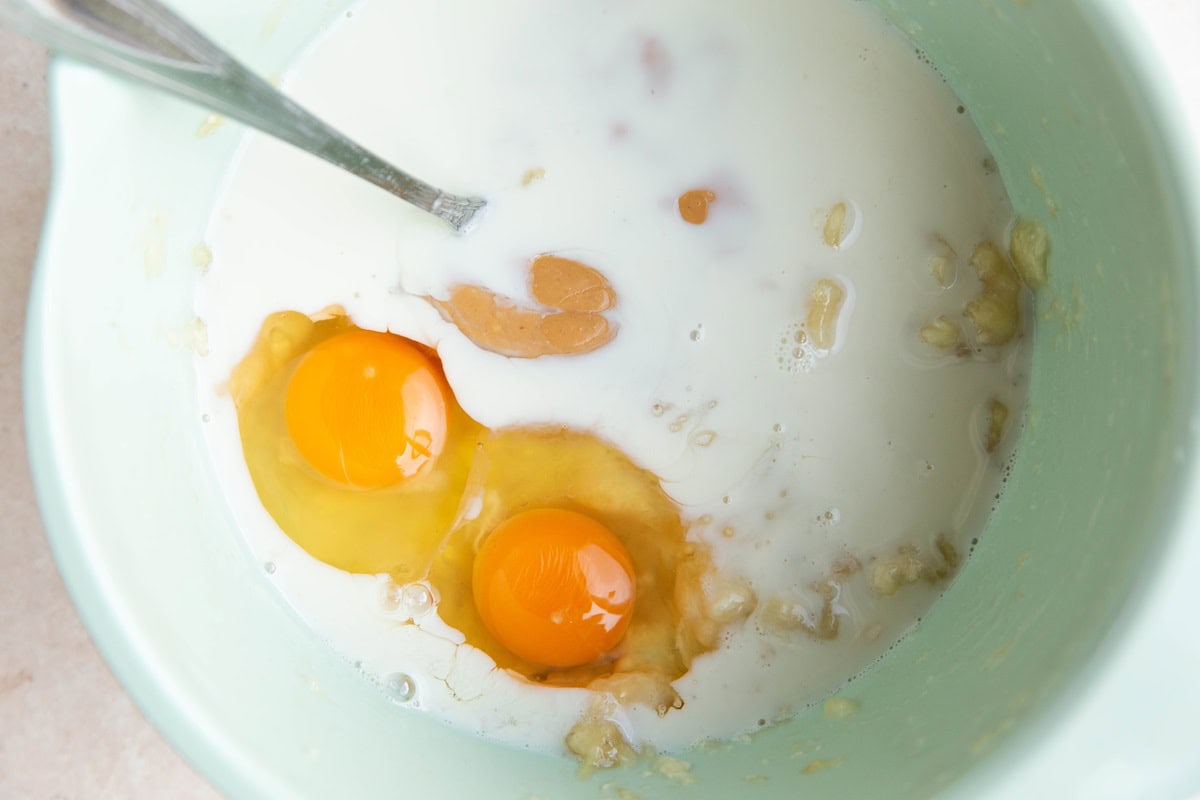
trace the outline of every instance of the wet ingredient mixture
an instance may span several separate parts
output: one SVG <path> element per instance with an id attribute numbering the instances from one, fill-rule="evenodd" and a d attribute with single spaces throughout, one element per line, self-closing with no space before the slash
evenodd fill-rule
<path id="1" fill-rule="evenodd" d="M 825 697 L 882 655 L 926 613 L 961 567 L 1000 493 L 1022 414 L 1030 344 L 1029 293 L 1045 281 L 1048 244 L 1036 220 L 1016 221 L 980 135 L 949 89 L 871 9 L 850 0 L 703 2 L 377 2 L 356 6 L 291 70 L 285 86 L 295 97 L 396 163 L 489 199 L 488 217 L 466 237 L 274 141 L 252 136 L 234 166 L 205 238 L 212 264 L 197 286 L 197 312 L 209 331 L 209 353 L 198 360 L 200 398 L 214 461 L 249 545 L 300 617 L 395 702 L 500 742 L 570 754 L 598 768 L 745 732 Z"/>

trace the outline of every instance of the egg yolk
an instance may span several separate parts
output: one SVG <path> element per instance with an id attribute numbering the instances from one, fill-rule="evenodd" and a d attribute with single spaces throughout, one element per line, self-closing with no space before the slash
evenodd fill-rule
<path id="1" fill-rule="evenodd" d="M 301 456 L 323 476 L 354 487 L 371 488 L 391 485 L 415 475 L 435 461 L 445 446 L 447 431 L 447 388 L 430 355 L 414 344 L 395 334 L 353 329 L 318 344 L 298 362 L 286 388 L 285 417 L 287 430 Z"/>
<path id="2" fill-rule="evenodd" d="M 635 597 L 635 583 L 631 561 L 623 545 L 605 526 L 583 514 L 559 509 L 537 509 L 516 514 L 496 527 L 481 546 L 473 567 L 473 591 L 476 608 L 487 629 L 515 655 L 550 667 L 570 667 L 588 664 L 618 645 L 631 619 Z"/>
<path id="3" fill-rule="evenodd" d="M 459 408 L 434 352 L 405 338 L 358 329 L 341 309 L 331 308 L 312 316 L 290 310 L 268 316 L 250 352 L 230 375 L 229 392 L 236 405 L 246 463 L 263 506 L 294 542 L 316 559 L 344 572 L 389 577 L 381 608 L 395 619 L 405 612 L 392 606 L 393 590 L 421 580 L 436 592 L 436 617 L 503 668 L 546 686 L 585 687 L 607 680 L 596 689 L 663 712 L 681 702 L 671 683 L 688 671 L 694 658 L 717 647 L 723 623 L 710 619 L 707 580 L 712 570 L 709 549 L 687 539 L 689 527 L 654 475 L 593 434 L 552 425 L 486 429 Z M 400 462 L 419 473 L 386 486 L 363 488 L 364 483 L 396 479 L 395 455 L 420 430 L 431 431 L 425 466 Z M 358 474 L 363 453 L 371 454 L 383 477 Z M 357 421 L 348 434 L 335 422 L 346 417 Z M 376 391 L 401 382 L 404 390 Z M 333 467 L 316 469 L 322 457 Z"/>

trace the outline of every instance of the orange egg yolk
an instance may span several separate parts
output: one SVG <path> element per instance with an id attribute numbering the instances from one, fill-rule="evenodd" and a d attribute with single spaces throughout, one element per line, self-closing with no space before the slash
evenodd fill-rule
<path id="1" fill-rule="evenodd" d="M 353 329 L 320 343 L 301 358 L 288 382 L 285 400 L 286 429 L 302 457 L 319 473 L 335 481 L 362 489 L 389 486 L 417 474 L 435 461 L 446 444 L 448 387 L 430 355 L 417 345 L 395 334 Z"/>
<path id="2" fill-rule="evenodd" d="M 623 545 L 604 525 L 580 513 L 557 509 L 537 509 L 516 514 L 497 526 L 484 542 L 474 562 L 472 582 L 475 606 L 486 627 L 504 646 L 518 656 L 549 667 L 570 667 L 588 664 L 618 645 L 631 619 L 635 597 L 635 583 L 631 561 Z"/>

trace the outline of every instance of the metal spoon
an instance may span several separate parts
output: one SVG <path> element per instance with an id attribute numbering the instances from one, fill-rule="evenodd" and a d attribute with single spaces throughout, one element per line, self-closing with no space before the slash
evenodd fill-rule
<path id="1" fill-rule="evenodd" d="M 451 195 L 398 169 L 336 131 L 265 82 L 156 0 L 0 0 L 0 22 L 62 53 L 193 102 L 240 121 L 320 157 L 380 187 L 449 223 L 458 233 L 466 230 L 479 216 L 486 203 L 482 198 Z"/>

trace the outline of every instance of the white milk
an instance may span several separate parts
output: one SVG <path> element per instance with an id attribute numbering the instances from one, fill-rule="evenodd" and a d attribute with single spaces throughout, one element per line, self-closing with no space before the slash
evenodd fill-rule
<path id="1" fill-rule="evenodd" d="M 288 540 L 259 504 L 240 452 L 234 407 L 220 389 L 270 311 L 343 305 L 358 325 L 393 331 L 436 346 L 461 406 L 485 426 L 556 422 L 596 432 L 657 475 L 688 519 L 712 518 L 691 535 L 711 544 L 721 571 L 748 579 L 761 599 L 788 592 L 815 612 L 821 602 L 811 588 L 840 557 L 854 556 L 868 566 L 837 598 L 842 634 L 832 643 L 763 633 L 754 616 L 675 684 L 687 705 L 663 718 L 636 708 L 622 721 L 630 739 L 669 749 L 736 734 L 827 695 L 887 650 L 924 613 L 943 587 L 919 583 L 883 598 L 870 589 L 870 561 L 943 532 L 965 556 L 1001 487 L 1003 460 L 984 454 L 981 434 L 993 396 L 1012 408 L 1011 442 L 1023 404 L 1029 341 L 960 361 L 918 341 L 917 328 L 941 313 L 957 319 L 980 285 L 966 259 L 980 240 L 1002 241 L 1011 215 L 1001 181 L 983 167 L 988 152 L 955 97 L 903 39 L 869 9 L 849 0 L 684 1 L 442 0 L 436 3 L 369 2 L 351 12 L 297 64 L 285 83 L 290 95 L 381 155 L 442 187 L 488 198 L 487 218 L 465 238 L 380 191 L 273 140 L 250 135 L 214 214 L 208 237 L 214 262 L 198 288 L 197 313 L 207 323 L 210 353 L 198 362 L 213 458 L 252 551 L 274 567 L 271 579 L 318 636 L 383 684 L 401 672 L 413 685 L 392 682 L 396 699 L 503 742 L 555 751 L 584 708 L 589 692 L 533 686 L 500 670 L 429 613 L 404 626 L 408 614 L 383 600 L 383 578 L 349 575 L 317 562 Z M 541 251 L 569 255 L 602 270 L 617 291 L 617 339 L 587 356 L 513 360 L 480 351 L 417 296 L 445 297 L 452 283 L 473 282 L 528 303 L 525 265 Z M 816 354 L 793 342 L 814 282 L 830 276 L 848 292 L 833 352 Z M 707 187 L 719 194 L 706 225 L 686 225 L 674 207 L 678 194 Z M 838 250 L 821 240 L 826 211 L 838 201 L 852 207 L 853 226 Z M 958 279 L 945 290 L 930 275 L 930 258 L 948 253 L 951 247 Z M 543 168 L 545 177 L 522 186 L 529 169 Z"/>

